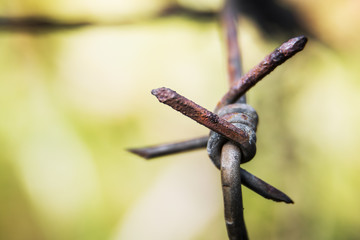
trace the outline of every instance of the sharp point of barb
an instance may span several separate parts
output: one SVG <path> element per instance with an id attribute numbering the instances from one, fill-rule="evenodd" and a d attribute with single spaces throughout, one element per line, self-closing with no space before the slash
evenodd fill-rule
<path id="1" fill-rule="evenodd" d="M 205 148 L 207 144 L 208 136 L 202 136 L 204 137 L 195 138 L 179 142 L 163 144 L 152 146 L 147 147 L 137 148 L 128 149 L 129 152 L 133 153 L 142 157 L 146 159 L 151 159 L 168 155 L 173 154 L 204 148 Z"/>
<path id="2" fill-rule="evenodd" d="M 241 169 L 241 174 L 242 184 L 255 192 L 260 195 L 267 199 L 273 200 L 273 201 L 277 202 L 294 203 L 292 199 L 289 198 L 286 194 L 257 177 L 242 168 Z"/>
<path id="3" fill-rule="evenodd" d="M 291 55 L 291 56 L 300 51 L 303 50 L 308 40 L 304 35 L 302 35 L 291 39 L 284 43 L 279 47 L 279 50 L 285 54 L 287 55 Z"/>
<path id="4" fill-rule="evenodd" d="M 276 202 L 284 202 L 288 204 L 294 204 L 294 201 L 288 196 L 285 193 L 270 185 L 269 184 L 266 188 L 268 195 L 265 197 L 272 200 Z"/>
<path id="5" fill-rule="evenodd" d="M 306 36 L 302 35 L 299 36 L 295 38 L 297 38 L 302 41 L 303 41 L 307 42 L 308 38 Z"/>
<path id="6" fill-rule="evenodd" d="M 295 42 L 295 44 L 299 45 L 300 46 L 304 47 L 308 40 L 308 38 L 306 36 L 303 35 L 293 38 Z M 290 40 L 292 40 L 291 38 Z"/>
<path id="7" fill-rule="evenodd" d="M 278 197 L 277 200 L 272 199 L 275 201 L 280 202 L 284 202 L 288 204 L 294 204 L 294 202 L 291 198 L 286 195 L 287 194 L 282 193 L 281 196 L 276 196 Z"/>
<path id="8" fill-rule="evenodd" d="M 232 84 L 229 91 L 225 94 L 217 105 L 215 111 L 216 112 L 221 108 L 227 104 L 234 103 L 237 99 L 243 95 L 258 82 L 271 72 L 277 67 L 293 56 L 304 48 L 307 41 L 307 38 L 304 36 L 300 36 L 291 39 L 286 42 L 282 44 L 271 53 L 265 57 L 262 61 L 239 79 Z"/>
<path id="9" fill-rule="evenodd" d="M 147 152 L 147 151 L 141 148 L 129 148 L 131 149 L 127 149 L 127 151 L 137 155 L 141 157 L 146 159 L 150 159 L 151 158 L 150 156 Z"/>

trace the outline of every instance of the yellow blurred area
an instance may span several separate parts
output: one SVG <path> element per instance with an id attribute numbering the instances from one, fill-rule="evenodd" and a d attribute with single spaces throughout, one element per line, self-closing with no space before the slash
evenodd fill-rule
<path id="1" fill-rule="evenodd" d="M 0 174 L 0 239 L 116 239 L 127 240 L 150 239 L 177 240 L 226 239 L 219 171 L 209 161 L 205 150 L 145 161 L 127 152 L 128 148 L 198 137 L 208 133 L 206 129 L 157 101 L 150 93 L 151 89 L 164 86 L 170 88 L 211 110 L 227 89 L 226 68 L 226 56 L 218 23 L 214 21 L 197 21 L 177 16 L 143 20 L 176 1 L 155 0 L 117 1 L 52 1 L 36 0 L 28 1 L 2 0 L 0 4 L 0 16 L 45 16 L 68 22 L 79 20 L 104 22 L 123 19 L 143 19 L 132 24 L 116 25 L 98 25 L 39 34 L 23 31 L 0 31 Z M 258 112 L 260 119 L 257 136 L 258 153 L 253 161 L 244 165 L 246 169 L 287 193 L 295 202 L 294 206 L 267 201 L 244 187 L 245 219 L 251 239 L 359 239 L 360 211 L 359 200 L 360 140 L 360 90 L 358 65 L 360 61 L 358 1 L 301 1 L 289 0 L 285 2 L 298 10 L 319 39 L 310 38 L 305 50 L 281 66 L 249 92 L 248 101 Z M 245 70 L 249 69 L 281 43 L 263 37 L 251 20 L 242 17 L 240 24 L 240 45 Z M 178 3 L 196 9 L 220 9 L 222 1 L 195 1 L 179 0 Z"/>
<path id="2" fill-rule="evenodd" d="M 100 0 L 92 0 L 91 2 L 84 0 L 47 1 L 45 0 L 16 0 L 12 1 L 3 1 L 0 6 L 3 8 L 0 11 L 1 15 L 19 16 L 30 15 L 39 15 L 69 19 L 74 19 L 86 17 L 92 19 L 103 19 L 134 16 L 134 15 L 154 12 L 164 5 L 167 1 L 163 0 L 154 0 L 150 1 L 142 0 L 124 1 L 108 0 L 104 1 Z"/>

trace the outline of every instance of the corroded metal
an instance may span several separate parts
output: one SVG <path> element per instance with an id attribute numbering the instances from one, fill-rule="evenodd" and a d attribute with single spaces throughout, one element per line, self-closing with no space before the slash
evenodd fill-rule
<path id="1" fill-rule="evenodd" d="M 233 82 L 231 89 L 225 94 L 218 104 L 214 112 L 217 112 L 222 107 L 228 104 L 236 101 L 236 99 L 240 99 L 240 103 L 245 101 L 241 100 L 241 96 L 244 96 L 244 93 L 252 87 L 264 77 L 281 64 L 295 54 L 303 49 L 307 41 L 307 37 L 301 36 L 291 39 L 283 44 L 272 53 L 268 55 L 265 59 L 256 66 L 245 75 L 237 80 L 232 80 L 229 82 Z M 171 147 L 179 147 L 175 144 L 169 144 L 168 150 L 168 154 L 185 151 L 198 148 L 197 142 L 190 139 L 181 143 L 187 146 L 180 151 L 175 150 L 177 149 L 172 150 Z M 241 59 L 234 57 L 229 57 L 229 63 L 234 62 L 230 59 Z M 146 149 L 142 147 L 142 151 L 146 151 Z M 230 42 L 234 43 L 235 39 Z M 234 74 L 232 75 L 236 76 L 239 74 Z M 167 154 L 165 152 L 162 156 Z"/>
<path id="2" fill-rule="evenodd" d="M 238 42 L 237 21 L 236 23 L 237 17 L 233 7 L 231 1 L 226 1 L 221 17 L 223 26 L 226 43 L 228 63 L 227 65 L 228 69 L 229 81 L 230 85 L 234 83 L 237 79 L 241 78 L 242 73 L 242 69 L 240 53 Z"/>
<path id="3" fill-rule="evenodd" d="M 244 94 L 252 87 L 261 80 L 278 66 L 280 65 L 300 51 L 305 47 L 307 40 L 306 36 L 300 36 L 291 39 L 284 43 L 278 48 L 268 55 L 257 65 L 244 75 L 231 86 L 229 91 L 224 95 L 217 105 L 215 111 L 216 112 L 221 108 L 226 105 L 233 103 L 240 97 Z"/>
<path id="4" fill-rule="evenodd" d="M 227 55 L 228 65 L 227 63 L 228 71 L 228 77 L 230 85 L 232 85 L 240 79 L 242 75 L 242 68 L 240 52 L 238 42 L 237 19 L 237 15 L 233 1 L 234 0 L 226 0 L 221 16 L 222 24 L 223 24 L 224 34 L 226 42 Z M 242 103 L 246 103 L 246 98 L 244 93 L 243 95 L 239 97 L 237 102 Z"/>
<path id="5" fill-rule="evenodd" d="M 229 139 L 241 145 L 248 145 L 250 140 L 250 136 L 244 127 L 244 129 L 238 128 L 234 125 L 215 114 L 172 90 L 168 88 L 160 88 L 152 90 L 152 94 L 156 96 L 160 102 L 170 106 L 174 109 L 189 117 L 199 123 Z"/>
<path id="6" fill-rule="evenodd" d="M 225 94 L 216 107 L 214 113 L 202 107 L 172 90 L 167 88 L 160 88 L 152 91 L 159 101 L 170 106 L 185 115 L 212 130 L 209 138 L 205 137 L 192 140 L 146 148 L 128 150 L 147 159 L 204 147 L 207 141 L 208 154 L 215 166 L 221 170 L 221 175 L 224 203 L 225 219 L 229 240 L 248 239 L 244 218 L 241 184 L 247 187 L 265 198 L 279 202 L 292 203 L 294 202 L 284 193 L 240 167 L 240 164 L 251 160 L 256 152 L 256 132 L 258 117 L 254 109 L 246 104 L 245 93 L 259 81 L 281 64 L 304 48 L 307 41 L 306 37 L 302 36 L 291 39 L 283 44 L 252 69 L 246 75 L 242 76 L 241 61 L 238 44 L 236 22 L 236 15 L 233 10 L 233 0 L 226 0 L 222 16 L 222 22 L 224 26 L 227 44 L 229 81 L 231 86 L 229 91 Z"/>

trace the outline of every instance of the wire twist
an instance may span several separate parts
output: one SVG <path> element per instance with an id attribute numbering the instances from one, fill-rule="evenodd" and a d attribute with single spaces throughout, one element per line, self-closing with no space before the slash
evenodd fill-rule
<path id="1" fill-rule="evenodd" d="M 241 144 L 235 143 L 240 149 L 242 154 L 242 159 L 241 164 L 249 161 L 255 156 L 256 152 L 256 132 L 258 121 L 258 116 L 254 108 L 247 104 L 243 103 L 236 103 L 234 104 L 226 105 L 219 110 L 218 115 L 225 120 L 231 123 L 246 133 L 249 137 L 249 141 Z M 229 140 L 219 134 L 211 130 L 207 146 L 207 151 L 209 156 L 211 160 L 218 169 L 220 169 L 221 163 L 221 153 L 223 145 Z"/>

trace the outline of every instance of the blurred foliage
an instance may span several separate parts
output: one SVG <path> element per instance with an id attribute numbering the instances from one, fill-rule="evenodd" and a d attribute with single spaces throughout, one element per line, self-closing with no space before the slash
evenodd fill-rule
<path id="1" fill-rule="evenodd" d="M 151 89 L 163 86 L 169 87 L 211 110 L 227 88 L 225 54 L 218 23 L 214 21 L 198 21 L 179 16 L 167 17 L 121 25 L 95 25 L 41 34 L 24 31 L 0 31 L 0 145 L 0 239 L 191 239 L 226 239 L 219 174 L 202 151 L 167 157 L 147 162 L 126 152 L 126 148 L 184 139 L 204 135 L 207 130 L 159 103 L 150 93 Z M 245 217 L 251 239 L 359 239 L 359 170 L 360 114 L 359 53 L 359 1 L 304 1 L 288 0 L 283 3 L 295 10 L 314 35 L 304 50 L 267 77 L 248 93 L 249 103 L 257 110 L 260 117 L 258 132 L 258 153 L 254 160 L 243 167 L 289 194 L 296 203 L 291 206 L 267 201 L 247 189 L 244 190 Z M 98 21 L 109 22 L 121 19 L 144 19 L 175 3 L 191 8 L 216 11 L 221 7 L 222 1 L 170 1 L 160 0 L 112 1 L 86 1 L 2 0 L 0 4 L 0 17 L 46 16 L 63 22 L 80 21 Z M 240 43 L 245 69 L 249 69 L 281 43 L 276 40 L 267 39 L 249 18 L 242 17 L 240 23 Z"/>

